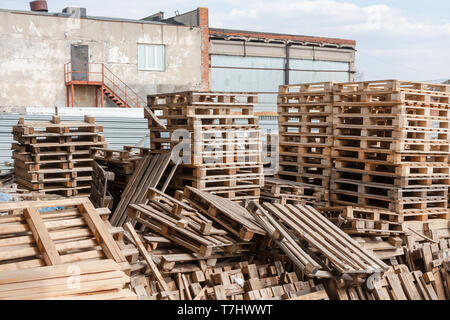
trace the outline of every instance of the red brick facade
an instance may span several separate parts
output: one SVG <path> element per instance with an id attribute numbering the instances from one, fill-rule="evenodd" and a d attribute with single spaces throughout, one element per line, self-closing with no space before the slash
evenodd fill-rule
<path id="1" fill-rule="evenodd" d="M 202 46 L 201 50 L 202 68 L 201 74 L 202 86 L 202 90 L 210 90 L 210 58 L 209 49 L 210 45 L 209 38 L 209 25 L 208 8 L 199 7 L 198 10 L 198 17 L 199 27 L 201 28 L 202 36 Z"/>

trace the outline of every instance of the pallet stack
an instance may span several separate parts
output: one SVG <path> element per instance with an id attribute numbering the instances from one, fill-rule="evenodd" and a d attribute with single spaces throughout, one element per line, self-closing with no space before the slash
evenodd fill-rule
<path id="1" fill-rule="evenodd" d="M 26 121 L 21 117 L 17 125 L 13 127 L 14 140 L 18 142 L 12 144 L 14 163 L 14 169 L 17 183 L 22 187 L 43 193 L 58 194 L 65 196 L 89 196 L 91 185 L 93 166 L 93 159 L 90 154 L 90 147 L 106 147 L 105 138 L 99 134 L 103 131 L 103 127 L 95 123 L 93 117 L 85 116 L 83 121 L 67 121 L 61 122 L 58 116 L 53 116 L 52 121 Z"/>
<path id="2" fill-rule="evenodd" d="M 98 164 L 104 167 L 107 171 L 112 172 L 114 176 L 114 180 L 108 183 L 108 191 L 111 195 L 114 202 L 112 208 L 115 209 L 119 203 L 123 193 L 133 174 L 138 166 L 139 161 L 149 154 L 150 154 L 150 149 L 141 147 L 129 146 L 123 146 L 123 150 L 118 150 L 103 148 L 91 148 L 91 155 Z"/>
<path id="3" fill-rule="evenodd" d="M 184 157 L 175 178 L 176 186 L 182 188 L 187 185 L 233 200 L 239 201 L 259 198 L 260 188 L 263 184 L 263 166 L 261 156 L 261 134 L 258 122 L 258 117 L 253 114 L 253 107 L 257 101 L 257 95 L 248 93 L 190 92 L 152 95 L 148 95 L 148 108 L 165 123 L 166 128 L 162 128 L 146 110 L 145 115 L 149 120 L 150 137 L 151 149 L 157 151 L 172 150 Z M 180 147 L 184 147 L 184 153 L 180 152 Z"/>
<path id="4" fill-rule="evenodd" d="M 450 124 L 449 108 L 450 86 L 399 81 L 392 80 L 334 84 L 334 142 L 333 155 L 335 166 L 332 172 L 331 192 L 333 205 L 354 205 L 364 207 L 379 208 L 397 213 L 391 221 L 426 220 L 431 217 L 448 219 L 448 190 L 450 182 L 450 168 L 448 164 Z"/>
<path id="5" fill-rule="evenodd" d="M 320 187 L 323 193 L 323 201 L 329 201 L 328 193 L 331 173 L 331 148 L 333 144 L 332 114 L 333 110 L 333 82 L 280 86 L 278 99 L 279 145 L 280 168 L 277 177 L 282 179 L 291 180 Z"/>

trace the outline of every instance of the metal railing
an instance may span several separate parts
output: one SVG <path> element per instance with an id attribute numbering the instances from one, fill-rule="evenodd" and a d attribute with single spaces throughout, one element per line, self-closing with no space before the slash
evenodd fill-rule
<path id="1" fill-rule="evenodd" d="M 101 85 L 114 94 L 124 103 L 126 107 L 139 108 L 146 106 L 146 101 L 127 85 L 102 63 L 86 63 L 80 66 L 79 70 L 74 70 L 72 63 L 71 61 L 64 66 L 65 85 L 79 84 L 94 85 Z"/>

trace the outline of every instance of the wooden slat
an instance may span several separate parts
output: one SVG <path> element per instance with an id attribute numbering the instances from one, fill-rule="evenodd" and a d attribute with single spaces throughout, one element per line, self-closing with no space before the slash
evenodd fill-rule
<path id="1" fill-rule="evenodd" d="M 120 249 L 106 228 L 104 223 L 89 200 L 85 201 L 79 206 L 81 213 L 86 221 L 90 229 L 105 252 L 108 258 L 112 259 L 118 263 L 127 262 Z"/>
<path id="2" fill-rule="evenodd" d="M 49 265 L 55 265 L 62 264 L 62 261 L 48 231 L 45 226 L 44 222 L 35 207 L 29 207 L 31 208 L 26 208 L 24 213 L 28 224 L 32 232 L 35 239 L 37 245 L 43 256 L 45 262 Z"/>
<path id="3" fill-rule="evenodd" d="M 159 270 L 149 255 L 142 242 L 139 236 L 136 232 L 134 228 L 130 222 L 126 223 L 124 227 L 129 233 L 139 251 L 144 258 L 151 270 L 156 279 L 161 286 L 164 291 L 169 291 L 167 284 L 162 276 L 159 271 Z"/>

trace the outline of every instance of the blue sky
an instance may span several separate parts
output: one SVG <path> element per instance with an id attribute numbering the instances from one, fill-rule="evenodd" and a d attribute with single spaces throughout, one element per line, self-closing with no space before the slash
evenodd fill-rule
<path id="1" fill-rule="evenodd" d="M 357 40 L 356 68 L 362 80 L 393 79 L 424 81 L 429 80 L 450 79 L 450 1 L 446 0 L 425 1 L 421 0 L 291 0 L 206 0 L 202 1 L 180 0 L 153 1 L 143 0 L 98 0 L 94 1 L 80 0 L 48 0 L 50 11 L 55 12 L 69 5 L 73 5 L 86 7 L 89 15 L 134 18 L 138 19 L 163 10 L 167 16 L 172 16 L 175 11 L 183 12 L 192 10 L 199 6 L 208 7 L 210 11 L 210 26 L 214 27 L 342 38 Z M 28 1 L 16 0 L 0 0 L 0 8 L 29 10 Z"/>

